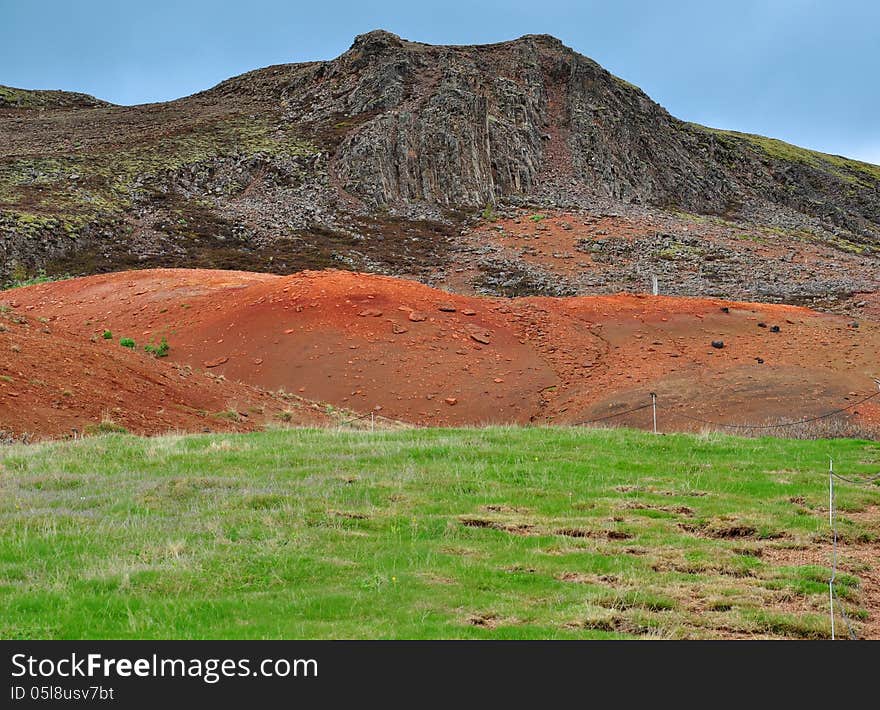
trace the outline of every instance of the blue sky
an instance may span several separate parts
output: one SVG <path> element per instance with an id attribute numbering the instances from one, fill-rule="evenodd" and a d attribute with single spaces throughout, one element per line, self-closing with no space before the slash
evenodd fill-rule
<path id="1" fill-rule="evenodd" d="M 381 27 L 409 39 L 433 43 L 467 44 L 499 41 L 531 33 L 549 33 L 641 88 L 678 117 L 713 126 L 770 135 L 809 147 L 880 163 L 880 3 L 875 0 L 769 0 L 591 1 L 537 0 L 417 2 L 413 0 L 298 2 L 277 0 L 213 1 L 0 0 L 0 27 L 4 28 L 0 52 L 0 84 L 31 88 L 77 89 L 117 103 L 130 104 L 172 99 L 205 89 L 228 77 L 270 64 L 332 58 L 346 49 L 356 34 Z"/>

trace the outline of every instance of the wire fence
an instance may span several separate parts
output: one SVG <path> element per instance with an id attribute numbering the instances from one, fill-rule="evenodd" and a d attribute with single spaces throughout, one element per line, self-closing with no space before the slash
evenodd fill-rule
<path id="1" fill-rule="evenodd" d="M 651 402 L 578 422 L 578 424 L 585 425 L 607 421 L 652 408 L 653 412 L 653 429 L 657 433 L 657 411 L 661 410 L 679 417 L 709 426 L 741 430 L 767 430 L 794 427 L 829 418 L 852 410 L 864 403 L 880 396 L 880 388 L 878 391 L 851 403 L 822 414 L 788 422 L 758 425 L 752 424 L 736 424 L 714 421 L 693 416 L 664 405 L 658 405 L 658 396 L 651 392 Z M 834 485 L 836 480 L 852 485 L 868 485 L 880 480 L 880 474 L 856 479 L 838 474 L 834 470 L 833 460 L 831 460 L 829 471 L 829 522 L 832 534 L 832 557 L 831 574 L 828 581 L 831 634 L 832 641 L 837 639 L 836 614 L 838 612 L 845 625 L 848 637 L 852 640 L 858 639 L 846 609 L 835 588 L 838 571 L 838 535 Z M 345 426 L 370 418 L 371 430 L 375 428 L 376 418 L 374 410 L 339 422 L 337 426 Z"/>
<path id="2" fill-rule="evenodd" d="M 714 427 L 741 430 L 775 430 L 801 426 L 808 423 L 826 419 L 848 412 L 863 404 L 880 396 L 880 381 L 874 380 L 878 385 L 878 391 L 846 405 L 822 414 L 785 422 L 766 424 L 737 424 L 714 421 L 690 415 L 669 407 L 659 404 L 656 393 L 651 393 L 652 402 L 578 422 L 582 425 L 597 423 L 625 416 L 649 408 L 653 409 L 653 428 L 657 433 L 657 410 L 664 411 L 691 421 Z M 829 609 L 832 641 L 837 639 L 836 612 L 845 624 L 847 636 L 852 640 L 858 639 L 849 616 L 835 586 L 838 573 L 838 543 L 837 510 L 835 504 L 835 481 L 861 486 L 875 485 L 880 479 L 880 473 L 869 476 L 857 478 L 842 475 L 834 471 L 833 459 L 829 465 L 829 523 L 832 535 L 832 549 L 831 574 L 828 581 L 829 597 Z"/>
<path id="3" fill-rule="evenodd" d="M 378 415 L 374 410 L 355 416 L 337 422 L 337 427 L 343 427 L 358 422 L 366 420 L 370 420 L 370 429 L 374 431 L 377 425 L 383 425 L 387 427 L 398 427 L 402 425 L 400 421 L 390 418 Z"/>
<path id="4" fill-rule="evenodd" d="M 856 401 L 819 415 L 807 417 L 787 422 L 760 424 L 729 423 L 698 417 L 684 412 L 674 407 L 660 403 L 657 394 L 651 393 L 652 401 L 620 411 L 594 417 L 576 422 L 577 425 L 588 425 L 608 421 L 629 415 L 649 408 L 653 409 L 653 426 L 656 434 L 657 428 L 657 412 L 660 411 L 672 416 L 681 418 L 708 426 L 725 429 L 742 430 L 776 430 L 796 427 L 833 417 L 852 410 L 863 404 L 880 396 L 880 382 L 878 382 L 878 391 L 864 397 Z M 370 418 L 372 429 L 379 418 L 373 410 L 338 422 L 339 427 L 345 426 Z M 393 421 L 385 418 L 380 418 L 387 422 Z"/>
<path id="5" fill-rule="evenodd" d="M 621 411 L 584 420 L 577 422 L 581 425 L 586 425 L 618 418 L 642 410 L 653 407 L 655 411 L 660 411 L 698 423 L 708 426 L 730 429 L 743 430 L 766 430 L 790 428 L 830 418 L 842 413 L 850 411 L 863 404 L 880 396 L 880 388 L 879 390 L 856 401 L 822 414 L 785 422 L 762 424 L 751 424 L 729 423 L 706 419 L 688 414 L 672 407 L 661 404 L 656 395 L 652 395 L 652 402 Z"/>
<path id="6" fill-rule="evenodd" d="M 857 640 L 858 638 L 854 631 L 853 626 L 846 612 L 845 606 L 841 601 L 835 588 L 838 566 L 838 545 L 837 516 L 835 504 L 835 480 L 857 485 L 873 485 L 876 481 L 880 481 L 880 473 L 858 479 L 842 476 L 834 471 L 833 458 L 829 463 L 829 522 L 832 533 L 832 562 L 831 575 L 828 582 L 829 590 L 829 600 L 831 631 L 832 640 L 836 640 L 835 607 L 838 609 L 846 627 L 848 635 L 851 640 Z"/>
<path id="7" fill-rule="evenodd" d="M 371 411 L 364 414 L 352 417 L 348 419 L 338 422 L 338 426 L 345 426 L 369 418 L 371 423 L 371 427 L 374 427 L 375 423 L 375 413 Z"/>

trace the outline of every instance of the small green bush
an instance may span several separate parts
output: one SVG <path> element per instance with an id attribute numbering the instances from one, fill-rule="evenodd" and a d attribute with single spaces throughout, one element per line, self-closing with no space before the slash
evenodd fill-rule
<path id="1" fill-rule="evenodd" d="M 164 335 L 159 344 L 157 345 L 148 344 L 144 345 L 144 350 L 158 358 L 167 357 L 170 347 Z"/>
<path id="2" fill-rule="evenodd" d="M 119 344 L 123 347 L 130 348 L 128 349 L 133 349 L 137 346 L 133 339 L 124 337 L 120 339 Z"/>
<path id="3" fill-rule="evenodd" d="M 113 335 L 111 331 L 109 330 L 104 330 L 102 334 L 103 339 L 108 340 L 112 339 Z"/>

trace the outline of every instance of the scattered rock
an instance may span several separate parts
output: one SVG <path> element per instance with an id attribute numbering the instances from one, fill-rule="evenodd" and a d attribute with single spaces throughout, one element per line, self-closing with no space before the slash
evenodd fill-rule
<path id="1" fill-rule="evenodd" d="M 379 317 L 383 315 L 383 311 L 375 308 L 367 308 L 358 313 L 358 317 Z"/>
<path id="2" fill-rule="evenodd" d="M 781 329 L 780 330 L 780 326 L 776 325 L 774 325 L 770 327 L 770 332 L 777 333 L 779 333 Z"/>
<path id="3" fill-rule="evenodd" d="M 725 346 L 724 342 L 720 340 L 714 340 L 710 343 L 713 348 L 720 349 L 724 348 Z"/>
<path id="4" fill-rule="evenodd" d="M 476 315 L 476 311 L 472 309 L 466 308 L 467 309 L 462 309 L 461 313 L 466 316 L 472 316 Z"/>
<path id="5" fill-rule="evenodd" d="M 213 368 L 221 365 L 227 362 L 230 359 L 226 356 L 222 356 L 220 357 L 206 361 L 203 363 L 206 368 Z"/>
<path id="6" fill-rule="evenodd" d="M 442 312 L 449 312 L 451 313 L 456 312 L 457 308 L 453 304 L 449 303 L 443 303 L 438 306 L 438 310 Z"/>
<path id="7" fill-rule="evenodd" d="M 401 325 L 392 322 L 391 329 L 392 333 L 397 334 L 402 334 L 408 332 L 407 328 Z"/>
<path id="8" fill-rule="evenodd" d="M 479 343 L 484 344 L 490 344 L 491 340 L 491 332 L 476 326 L 469 326 L 467 330 L 470 338 Z"/>
<path id="9" fill-rule="evenodd" d="M 411 311 L 408 316 L 409 321 L 414 322 L 421 322 L 427 320 L 427 315 L 420 311 Z"/>
<path id="10" fill-rule="evenodd" d="M 448 397 L 444 400 L 448 405 L 452 406 L 456 405 L 458 401 L 457 398 L 453 397 Z"/>

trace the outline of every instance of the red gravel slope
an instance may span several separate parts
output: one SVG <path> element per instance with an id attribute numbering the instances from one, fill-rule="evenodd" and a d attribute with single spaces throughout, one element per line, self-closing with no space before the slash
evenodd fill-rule
<path id="1" fill-rule="evenodd" d="M 116 342 L 88 341 L 105 329 L 145 344 L 166 337 L 171 349 L 164 368 L 188 364 L 196 372 L 198 396 L 208 396 L 206 372 L 269 390 L 281 389 L 312 400 L 426 425 L 528 422 L 574 423 L 645 404 L 651 391 L 659 394 L 662 429 L 700 429 L 703 425 L 687 417 L 730 423 L 754 424 L 818 414 L 853 403 L 877 390 L 871 378 L 880 376 L 880 327 L 875 323 L 822 314 L 799 307 L 636 295 L 590 297 L 502 299 L 452 295 L 414 282 L 357 273 L 329 271 L 282 276 L 225 271 L 147 270 L 90 277 L 20 289 L 2 294 L 0 299 L 28 317 L 41 318 L 79 348 L 114 354 L 108 365 L 108 392 L 137 381 L 134 366 L 156 368 L 156 361 L 141 354 L 121 353 Z M 880 422 L 880 397 L 851 410 L 867 424 Z M 650 425 L 650 409 L 612 420 L 636 426 Z M 43 371 L 53 371 L 71 352 L 62 348 L 42 364 Z M 27 410 L 52 406 L 36 392 L 27 401 Z M 0 372 L 16 368 L 4 342 Z M 0 395 L 0 415 L 11 407 L 8 391 Z"/>

